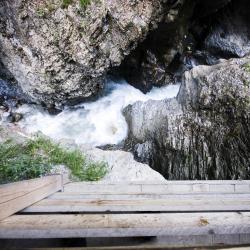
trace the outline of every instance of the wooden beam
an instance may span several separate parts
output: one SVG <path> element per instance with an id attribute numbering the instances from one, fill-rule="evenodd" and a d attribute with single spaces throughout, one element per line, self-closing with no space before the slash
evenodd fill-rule
<path id="1" fill-rule="evenodd" d="M 66 247 L 60 248 L 62 247 L 50 248 L 52 247 L 46 248 L 41 247 L 37 248 L 18 248 L 18 250 L 195 250 L 246 250 L 250 250 L 249 246 L 241 246 L 234 247 L 231 243 L 230 245 L 229 243 L 227 248 L 227 244 L 223 244 L 223 246 L 221 246 L 221 244 L 208 245 L 202 244 L 201 243 L 197 246 L 195 245 L 191 247 L 192 246 L 186 246 L 180 247 L 182 246 L 168 245 L 170 244 L 152 245 L 153 244 L 145 245 L 143 244 L 135 246 L 134 245 L 130 246 L 103 246 L 83 247 Z"/>
<path id="2" fill-rule="evenodd" d="M 62 192 L 58 192 L 56 193 L 51 195 L 46 198 L 46 199 L 57 200 L 92 200 L 96 199 L 105 200 L 123 200 L 146 199 L 170 199 L 174 198 L 179 199 L 194 199 L 198 198 L 217 199 L 225 198 L 228 199 L 228 198 L 239 199 L 245 198 L 250 200 L 250 193 L 238 193 L 240 194 L 234 193 L 206 193 L 192 194 L 194 193 L 188 194 L 189 193 L 183 194 L 148 194 L 144 193 L 138 194 L 94 194 L 91 193 L 87 194 L 76 193 Z"/>
<path id="3" fill-rule="evenodd" d="M 95 184 L 83 182 L 79 183 L 70 183 L 65 186 L 64 191 L 69 193 L 94 194 L 158 194 L 171 194 L 200 193 L 250 193 L 250 181 L 182 181 L 171 181 L 164 184 L 160 183 L 160 184 L 107 184 L 103 183 Z"/>
<path id="4" fill-rule="evenodd" d="M 30 180 L 13 183 L 9 184 L 1 185 L 0 188 L 0 221 L 7 217 L 17 212 L 54 193 L 62 189 L 62 175 L 52 175 L 54 176 L 49 176 Z"/>
<path id="5" fill-rule="evenodd" d="M 104 212 L 108 211 L 113 212 L 146 212 L 150 211 L 159 212 L 165 212 L 188 211 L 192 212 L 201 211 L 250 211 L 250 194 L 242 195 L 235 194 L 233 195 L 221 195 L 217 196 L 205 195 L 188 195 L 184 196 L 178 195 L 170 195 L 167 197 L 160 199 L 130 197 L 129 199 L 112 199 L 101 199 L 101 196 L 97 199 L 74 199 L 74 196 L 68 199 L 63 198 L 61 199 L 45 199 L 25 209 L 24 212 L 37 212 L 41 213 L 54 212 Z"/>
<path id="6" fill-rule="evenodd" d="M 84 214 L 38 215 L 13 215 L 0 222 L 0 238 L 29 238 L 59 238 L 104 237 L 129 237 L 152 236 L 162 236 L 209 235 L 217 235 L 250 234 L 250 212 L 235 213 L 237 212 L 217 213 L 185 213 L 135 214 Z"/>

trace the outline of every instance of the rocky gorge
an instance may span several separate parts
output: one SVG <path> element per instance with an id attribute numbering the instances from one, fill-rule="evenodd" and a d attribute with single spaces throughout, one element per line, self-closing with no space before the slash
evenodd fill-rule
<path id="1" fill-rule="evenodd" d="M 112 165 L 108 180 L 150 180 L 225 179 L 250 179 L 250 173 L 250 3 L 246 0 L 217 0 L 213 1 L 189 0 L 94 0 L 90 1 L 32 0 L 2 0 L 0 4 L 0 81 L 0 116 L 10 116 L 7 122 L 11 121 L 29 132 L 39 130 L 55 139 L 72 139 L 74 145 L 94 158 L 103 159 Z M 127 83 L 120 84 L 120 78 L 125 79 Z"/>

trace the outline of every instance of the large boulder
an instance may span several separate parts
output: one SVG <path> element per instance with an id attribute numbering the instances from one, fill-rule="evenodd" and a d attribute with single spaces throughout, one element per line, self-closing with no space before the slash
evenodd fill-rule
<path id="1" fill-rule="evenodd" d="M 134 152 L 136 159 L 149 164 L 168 179 L 227 179 L 250 178 L 249 164 L 250 160 L 250 126 L 249 122 L 250 114 L 250 58 L 243 59 L 232 59 L 213 66 L 198 66 L 184 74 L 180 91 L 177 98 L 160 101 L 151 101 L 144 103 L 138 102 L 127 107 L 124 112 L 129 128 L 129 135 L 126 142 L 126 147 Z"/>
<path id="2" fill-rule="evenodd" d="M 24 91 L 34 100 L 46 104 L 72 102 L 81 99 L 87 99 L 97 95 L 103 88 L 105 74 L 111 67 L 119 65 L 125 56 L 129 54 L 146 36 L 151 29 L 155 29 L 157 25 L 168 12 L 175 1 L 157 0 L 152 1 L 148 0 L 123 0 L 119 1 L 107 0 L 103 1 L 91 0 L 89 5 L 85 6 L 78 0 L 67 1 L 57 0 L 1 0 L 0 5 L 0 58 L 3 64 L 12 74 Z"/>

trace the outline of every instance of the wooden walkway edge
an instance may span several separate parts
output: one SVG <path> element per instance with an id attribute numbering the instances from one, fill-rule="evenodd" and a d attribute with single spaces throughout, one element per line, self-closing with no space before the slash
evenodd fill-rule
<path id="1" fill-rule="evenodd" d="M 250 212 L 244 212 L 240 213 L 228 212 L 226 213 L 219 212 L 215 213 L 167 213 L 153 214 L 149 213 L 141 214 L 74 214 L 38 215 L 17 215 L 9 217 L 0 223 L 0 238 L 77 238 L 100 237 L 129 237 L 152 236 L 173 236 L 196 235 L 207 235 L 211 234 L 216 235 L 250 234 Z"/>
<path id="2" fill-rule="evenodd" d="M 71 183 L 66 183 L 61 175 L 55 175 L 29 181 L 0 186 L 0 239 L 33 239 L 76 238 L 95 239 L 96 237 L 109 239 L 114 238 L 138 237 L 163 238 L 165 245 L 179 243 L 181 239 L 191 239 L 200 246 L 224 244 L 239 245 L 250 244 L 250 181 L 175 181 L 163 183 L 91 183 L 87 182 Z"/>
<path id="3" fill-rule="evenodd" d="M 39 201 L 56 192 L 62 190 L 63 186 L 63 181 L 61 175 L 54 175 L 40 178 L 3 185 L 0 186 L 0 221 L 17 212 L 33 204 L 38 201 Z"/>

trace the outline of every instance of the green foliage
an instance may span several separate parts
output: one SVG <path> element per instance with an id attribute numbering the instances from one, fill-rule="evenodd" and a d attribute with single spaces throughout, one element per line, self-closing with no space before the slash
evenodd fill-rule
<path id="1" fill-rule="evenodd" d="M 44 17 L 46 14 L 46 9 L 44 8 L 38 8 L 36 11 L 37 15 L 40 17 Z"/>
<path id="2" fill-rule="evenodd" d="M 104 162 L 87 162 L 84 166 L 83 168 L 76 169 L 75 176 L 78 176 L 82 178 L 80 179 L 91 181 L 97 181 L 103 178 L 107 173 L 107 169 L 108 165 Z"/>
<path id="3" fill-rule="evenodd" d="M 243 65 L 243 67 L 246 71 L 250 73 L 250 63 L 247 63 Z"/>
<path id="4" fill-rule="evenodd" d="M 91 2 L 91 0 L 79 0 L 80 2 L 81 7 L 86 8 L 88 4 L 89 5 Z"/>
<path id="5" fill-rule="evenodd" d="M 67 8 L 71 3 L 72 5 L 73 0 L 62 0 L 62 6 L 63 8 Z M 86 8 L 88 4 L 89 5 L 91 2 L 91 0 L 79 0 L 80 2 L 81 7 Z"/>
<path id="6" fill-rule="evenodd" d="M 57 144 L 55 144 L 48 139 L 42 138 L 41 137 L 34 140 L 29 140 L 25 145 L 16 145 L 9 141 L 1 145 L 0 146 L 0 183 L 4 183 L 8 182 L 17 181 L 25 179 L 36 178 L 44 175 L 50 171 L 53 165 L 62 164 L 67 166 L 71 171 L 72 175 L 81 181 L 96 181 L 104 177 L 107 172 L 107 164 L 102 162 L 99 163 L 89 162 L 79 150 L 66 150 L 62 148 Z"/>
<path id="7" fill-rule="evenodd" d="M 36 178 L 46 174 L 50 171 L 51 167 L 47 157 L 43 155 L 39 154 L 34 154 L 30 152 L 26 145 L 22 146 L 14 144 L 10 141 L 8 141 L 0 145 L 0 183 L 4 183 L 17 181 L 27 179 Z"/>

